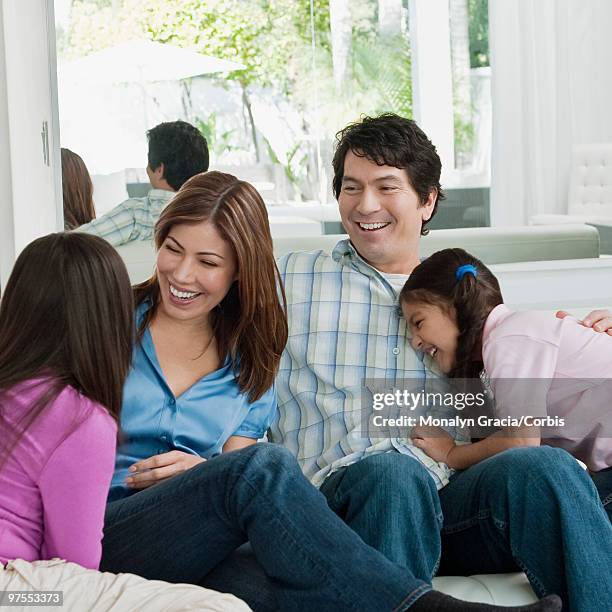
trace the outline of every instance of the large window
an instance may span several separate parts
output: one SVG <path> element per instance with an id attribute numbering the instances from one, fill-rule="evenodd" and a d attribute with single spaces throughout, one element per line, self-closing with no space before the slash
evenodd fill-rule
<path id="1" fill-rule="evenodd" d="M 483 225 L 487 223 L 490 150 L 490 96 L 488 58 L 487 0 L 55 0 L 58 39 L 59 99 L 62 144 L 83 156 L 92 174 L 118 176 L 131 194 L 146 191 L 146 130 L 160 122 L 182 118 L 194 124 L 206 135 L 211 149 L 211 168 L 227 170 L 255 183 L 269 205 L 333 204 L 331 189 L 331 157 L 335 132 L 361 115 L 394 112 L 420 121 L 442 154 L 445 167 L 444 182 L 450 190 L 446 216 L 440 213 L 437 226 Z M 157 78 L 143 65 L 139 77 L 130 79 L 126 66 L 137 59 L 126 54 L 120 57 L 114 77 L 96 68 L 95 53 L 136 39 L 184 47 L 233 64 L 215 65 L 212 59 L 210 72 L 175 79 L 169 70 Z M 448 101 L 439 112 L 449 117 L 445 133 L 434 133 L 441 122 L 424 117 L 431 105 L 427 96 L 446 100 L 435 93 L 439 87 L 448 87 Z M 114 204 L 119 192 L 99 187 L 96 202 L 102 211 Z M 438 43 L 427 50 L 428 39 Z M 104 179 L 95 178 L 96 185 L 104 185 Z"/>

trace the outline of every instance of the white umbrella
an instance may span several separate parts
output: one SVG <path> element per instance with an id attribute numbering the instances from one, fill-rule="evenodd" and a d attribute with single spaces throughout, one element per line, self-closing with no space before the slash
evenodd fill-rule
<path id="1" fill-rule="evenodd" d="M 76 82 L 115 83 L 133 82 L 138 83 L 161 81 L 174 81 L 205 74 L 222 73 L 243 69 L 243 65 L 239 63 L 201 54 L 192 50 L 146 40 L 134 40 L 113 46 L 72 61 L 60 64 L 58 71 L 58 79 Z"/>

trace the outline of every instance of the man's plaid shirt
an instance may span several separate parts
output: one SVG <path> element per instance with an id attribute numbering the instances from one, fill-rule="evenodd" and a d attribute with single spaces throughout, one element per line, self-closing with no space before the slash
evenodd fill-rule
<path id="1" fill-rule="evenodd" d="M 158 189 L 152 189 L 145 198 L 129 198 L 105 214 L 87 224 L 80 226 L 76 231 L 84 232 L 96 235 L 105 239 L 114 246 L 119 246 L 126 243 L 138 240 L 152 240 L 154 226 L 161 212 L 173 197 L 175 192 Z"/>
<path id="2" fill-rule="evenodd" d="M 426 467 L 440 489 L 446 484 L 452 471 L 446 465 L 434 461 L 412 444 L 409 438 L 375 439 L 361 437 L 361 399 L 364 379 L 374 378 L 392 380 L 436 376 L 425 369 L 422 356 L 413 350 L 406 336 L 406 323 L 399 312 L 396 292 L 382 275 L 359 256 L 347 239 L 337 244 L 331 256 L 323 251 L 290 253 L 278 261 L 288 300 L 289 336 L 277 379 L 278 413 L 271 427 L 271 440 L 288 448 L 297 458 L 304 472 L 315 486 L 320 486 L 327 476 L 341 467 L 354 463 L 372 454 L 394 451 L 409 455 Z"/>

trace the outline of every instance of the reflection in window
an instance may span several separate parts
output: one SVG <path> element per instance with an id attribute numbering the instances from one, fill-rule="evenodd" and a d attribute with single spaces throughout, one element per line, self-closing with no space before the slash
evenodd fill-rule
<path id="1" fill-rule="evenodd" d="M 329 185 L 334 133 L 363 114 L 394 112 L 412 118 L 413 110 L 409 8 L 409 0 L 55 0 L 58 38 L 59 94 L 62 145 L 76 151 L 84 158 L 93 175 L 127 172 L 128 190 L 134 192 L 137 181 L 146 181 L 146 130 L 160 122 L 181 118 L 194 124 L 205 134 L 211 149 L 211 168 L 226 170 L 255 183 L 269 204 L 333 202 Z M 458 183 L 464 175 L 468 184 L 488 187 L 490 136 L 487 0 L 449 0 L 455 123 L 454 140 Z M 243 68 L 228 72 L 213 72 L 180 80 L 165 79 L 115 83 L 97 82 L 95 73 L 87 82 L 72 83 L 62 80 L 62 65 L 72 60 L 135 38 L 188 48 L 211 57 L 235 62 Z"/>

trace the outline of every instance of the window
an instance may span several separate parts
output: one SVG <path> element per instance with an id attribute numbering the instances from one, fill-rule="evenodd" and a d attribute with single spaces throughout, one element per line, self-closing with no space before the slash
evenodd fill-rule
<path id="1" fill-rule="evenodd" d="M 443 185 L 449 189 L 449 199 L 435 219 L 438 227 L 487 224 L 490 145 L 490 74 L 488 64 L 487 0 L 451 0 L 433 3 L 426 0 L 173 0 L 56 0 L 59 77 L 59 98 L 62 144 L 83 156 L 92 175 L 124 174 L 130 194 L 146 192 L 146 130 L 160 122 L 182 118 L 197 126 L 206 135 L 211 151 L 211 167 L 231 172 L 256 184 L 273 213 L 275 205 L 291 205 L 305 211 L 308 204 L 331 204 L 331 159 L 335 132 L 361 115 L 391 111 L 418 120 L 441 152 L 444 164 Z M 70 80 L 69 62 L 135 38 L 192 49 L 208 56 L 236 63 L 239 69 L 191 76 L 185 79 L 137 79 L 131 82 L 111 82 L 92 67 L 86 79 Z M 432 99 L 445 101 L 430 119 L 426 118 Z M 331 205 L 326 230 L 339 231 Z M 118 203 L 110 198 L 101 210 Z M 440 87 L 445 87 L 446 96 L 439 96 Z"/>

